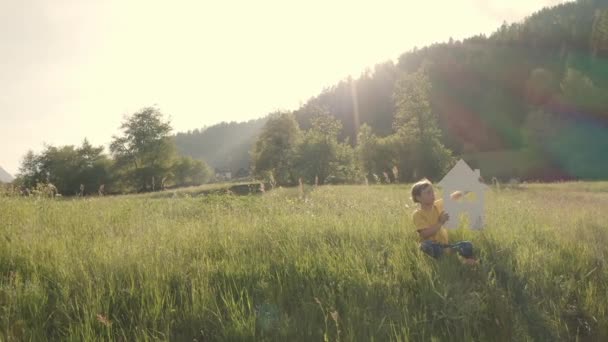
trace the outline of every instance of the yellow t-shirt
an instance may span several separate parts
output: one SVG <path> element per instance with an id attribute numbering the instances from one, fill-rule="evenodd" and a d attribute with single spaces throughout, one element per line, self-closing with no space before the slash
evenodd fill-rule
<path id="1" fill-rule="evenodd" d="M 443 209 L 443 199 L 438 199 L 440 200 L 436 200 L 432 208 L 428 210 L 419 209 L 414 212 L 413 217 L 413 221 L 416 231 L 426 228 L 439 222 L 439 217 Z M 448 244 L 448 233 L 446 228 L 442 228 L 432 236 L 425 240 L 431 240 L 443 244 Z M 421 237 L 421 241 L 423 240 Z"/>

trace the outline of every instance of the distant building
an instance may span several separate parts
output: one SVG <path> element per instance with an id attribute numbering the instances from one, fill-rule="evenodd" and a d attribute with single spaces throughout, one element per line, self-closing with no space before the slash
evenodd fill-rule
<path id="1" fill-rule="evenodd" d="M 215 177 L 217 181 L 230 181 L 232 178 L 232 174 L 230 170 L 216 170 L 216 172 Z"/>

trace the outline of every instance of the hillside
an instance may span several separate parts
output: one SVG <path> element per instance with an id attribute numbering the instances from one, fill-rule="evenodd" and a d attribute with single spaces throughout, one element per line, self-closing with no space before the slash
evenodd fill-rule
<path id="1" fill-rule="evenodd" d="M 530 179 L 552 179 L 556 178 L 595 179 L 605 177 L 608 172 L 608 157 L 599 157 L 608 149 L 608 70 L 605 66 L 608 55 L 608 13 L 605 1 L 581 0 L 544 9 L 530 16 L 520 23 L 504 24 L 488 37 L 480 35 L 456 42 L 446 35 L 446 42 L 403 53 L 396 64 L 390 61 L 376 65 L 356 79 L 343 80 L 313 98 L 295 112 L 300 128 L 310 127 L 310 119 L 318 107 L 323 107 L 343 123 L 342 139 L 349 138 L 354 145 L 358 127 L 364 123 L 369 124 L 378 136 L 391 134 L 394 111 L 393 95 L 395 80 L 403 73 L 410 73 L 423 68 L 431 79 L 431 106 L 438 119 L 444 144 L 457 155 L 497 151 L 508 151 L 525 154 L 541 162 L 533 167 L 517 167 L 524 171 L 511 174 L 502 173 L 504 177 L 517 176 Z M 209 133 L 190 134 L 190 139 L 176 139 L 179 149 L 191 151 L 193 156 L 203 158 L 217 168 L 243 168 L 247 163 L 253 135 L 234 141 L 243 124 L 231 123 L 208 129 Z M 515 169 L 507 161 L 498 165 L 503 169 Z M 220 135 L 210 133 L 215 130 L 222 131 Z"/>
<path id="2" fill-rule="evenodd" d="M 230 170 L 235 174 L 242 175 L 248 173 L 249 165 L 249 152 L 266 120 L 267 119 L 264 118 L 240 123 L 233 122 L 227 123 L 225 122 L 205 128 L 176 134 L 174 138 L 179 153 L 184 155 L 203 160 L 216 169 L 225 169 Z"/>

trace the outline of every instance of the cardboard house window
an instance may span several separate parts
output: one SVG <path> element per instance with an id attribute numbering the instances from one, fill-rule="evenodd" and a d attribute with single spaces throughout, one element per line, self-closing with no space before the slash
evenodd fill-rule
<path id="1" fill-rule="evenodd" d="M 474 203 L 479 201 L 479 199 L 476 193 L 474 192 L 470 192 L 466 194 L 460 199 L 456 201 L 459 202 L 463 202 L 470 203 Z"/>
<path id="2" fill-rule="evenodd" d="M 484 222 L 484 207 L 485 193 L 488 188 L 485 184 L 480 181 L 480 170 L 473 170 L 461 159 L 456 164 L 437 185 L 442 188 L 444 205 L 444 210 L 449 214 L 450 219 L 444 226 L 449 229 L 454 229 L 458 228 L 462 217 L 467 215 L 469 226 L 473 229 L 479 230 L 483 228 Z M 460 200 L 454 200 L 449 196 L 456 191 L 469 192 Z"/>

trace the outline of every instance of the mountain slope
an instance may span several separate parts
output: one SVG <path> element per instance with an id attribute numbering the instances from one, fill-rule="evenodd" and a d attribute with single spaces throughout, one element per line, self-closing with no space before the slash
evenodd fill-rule
<path id="1" fill-rule="evenodd" d="M 8 183 L 12 182 L 14 178 L 6 171 L 0 166 L 0 183 Z"/>
<path id="2" fill-rule="evenodd" d="M 458 156 L 497 151 L 527 151 L 532 160 L 542 160 L 545 165 L 534 170 L 522 166 L 515 175 L 512 165 L 504 165 L 505 176 L 546 179 L 551 172 L 555 178 L 599 178 L 608 176 L 608 157 L 600 157 L 608 147 L 608 56 L 608 2 L 604 0 L 579 0 L 540 10 L 520 23 L 504 24 L 488 37 L 479 35 L 460 41 L 449 39 L 446 30 L 446 41 L 404 53 L 396 63 L 390 62 L 379 64 L 356 79 L 346 79 L 315 96 L 295 112 L 300 128 L 307 129 L 310 125 L 310 119 L 322 106 L 343 123 L 342 139 L 348 138 L 352 144 L 356 143 L 357 128 L 364 123 L 370 125 L 374 133 L 380 136 L 391 135 L 395 106 L 393 98 L 395 81 L 403 74 L 424 68 L 431 82 L 430 102 L 442 132 L 443 143 Z M 217 139 L 205 139 L 207 145 L 216 146 L 221 153 L 206 153 L 211 165 L 224 168 L 230 156 L 240 155 L 238 167 L 245 166 L 244 151 L 250 150 L 255 139 L 244 139 L 238 149 L 227 148 L 226 136 L 233 136 L 240 124 L 230 124 Z"/>
<path id="3" fill-rule="evenodd" d="M 183 133 L 177 133 L 174 138 L 179 153 L 184 155 L 203 160 L 216 169 L 229 170 L 234 174 L 244 175 L 248 172 L 250 161 L 249 152 L 267 119 L 263 118 L 240 123 L 232 122 L 228 123 L 224 122 L 200 130 L 196 130 Z"/>

